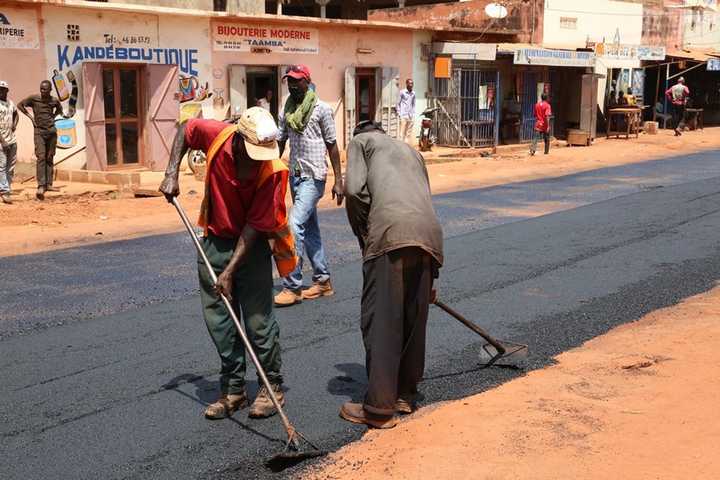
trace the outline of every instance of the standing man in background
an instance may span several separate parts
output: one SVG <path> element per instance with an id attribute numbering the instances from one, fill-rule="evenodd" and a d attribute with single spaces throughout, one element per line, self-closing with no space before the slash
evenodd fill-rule
<path id="1" fill-rule="evenodd" d="M 399 140 L 406 142 L 408 142 L 409 137 L 412 133 L 413 129 L 415 113 L 416 97 L 414 90 L 413 92 L 414 83 L 412 79 L 406 79 L 406 88 L 400 92 L 396 109 L 400 119 Z"/>
<path id="2" fill-rule="evenodd" d="M 15 134 L 19 118 L 16 107 L 12 101 L 8 99 L 9 88 L 8 83 L 4 81 L 0 81 L 0 197 L 4 203 L 11 204 L 11 185 L 14 172 L 17 154 L 17 146 Z"/>
<path id="3" fill-rule="evenodd" d="M 32 95 L 21 101 L 18 105 L 18 109 L 31 120 L 34 127 L 35 154 L 37 159 L 36 174 L 38 186 L 36 194 L 37 199 L 44 200 L 44 192 L 49 191 L 59 191 L 52 186 L 53 178 L 54 157 L 57 143 L 57 133 L 55 125 L 55 118 L 63 114 L 62 106 L 58 99 L 51 96 L 51 84 L 47 79 L 40 83 L 40 95 Z M 32 109 L 32 115 L 28 112 L 28 108 Z"/>
<path id="4" fill-rule="evenodd" d="M 550 129 L 550 117 L 552 113 L 551 107 L 548 101 L 548 95 L 544 92 L 541 96 L 541 100 L 535 104 L 534 110 L 535 118 L 535 125 L 532 143 L 530 150 L 530 156 L 534 155 L 536 151 L 539 138 L 542 137 L 545 145 L 544 152 L 546 155 L 549 153 L 550 143 L 549 133 Z"/>
<path id="5" fill-rule="evenodd" d="M 666 97 L 671 103 L 673 122 L 675 129 L 675 136 L 680 136 L 682 131 L 685 127 L 685 110 L 687 101 L 690 94 L 688 87 L 686 86 L 684 77 L 679 77 L 677 84 L 670 88 L 665 93 Z"/>
<path id="6" fill-rule="evenodd" d="M 284 77 L 288 83 L 289 96 L 284 107 L 284 114 L 280 121 L 279 152 L 282 157 L 287 140 L 290 142 L 290 186 L 293 202 L 290 218 L 290 224 L 295 240 L 298 262 L 294 271 L 282 279 L 283 290 L 275 296 L 275 306 L 291 306 L 305 299 L 314 299 L 334 294 L 327 262 L 323 248 L 317 214 L 317 205 L 325 190 L 327 171 L 326 153 L 329 155 L 334 174 L 334 184 L 332 188 L 332 196 L 340 206 L 343 199 L 343 184 L 339 150 L 337 146 L 335 124 L 331 107 L 320 100 L 315 92 L 310 88 L 311 78 L 309 68 L 303 65 L 293 65 L 288 68 Z M 303 257 L 306 251 L 313 269 L 313 285 L 303 291 Z"/>

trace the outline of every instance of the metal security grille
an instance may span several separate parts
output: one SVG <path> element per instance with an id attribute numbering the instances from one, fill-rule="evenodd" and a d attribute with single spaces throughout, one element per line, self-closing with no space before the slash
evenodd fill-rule
<path id="1" fill-rule="evenodd" d="M 543 83 L 550 82 L 551 86 L 550 101 L 552 106 L 552 98 L 555 97 L 560 85 L 552 80 L 550 72 L 546 71 L 539 72 L 535 71 L 527 71 L 519 73 L 521 76 L 520 82 L 521 124 L 519 135 L 520 143 L 532 141 L 534 133 L 535 121 L 534 107 L 539 99 L 538 83 Z M 550 134 L 554 136 L 554 118 L 550 117 Z"/>
<path id="2" fill-rule="evenodd" d="M 453 68 L 449 79 L 433 79 L 433 94 L 430 98 L 430 106 L 438 109 L 435 115 L 434 129 L 438 144 L 449 146 L 461 146 L 488 147 L 496 145 L 498 122 L 499 75 L 497 71 L 483 70 L 472 67 L 461 66 Z"/>

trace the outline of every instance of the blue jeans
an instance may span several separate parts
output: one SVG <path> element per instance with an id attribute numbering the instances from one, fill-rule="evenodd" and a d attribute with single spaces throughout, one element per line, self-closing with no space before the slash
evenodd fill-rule
<path id="1" fill-rule="evenodd" d="M 326 282 L 330 277 L 326 259 L 322 244 L 317 213 L 317 205 L 325 190 L 325 180 L 316 180 L 307 176 L 290 176 L 289 180 L 293 202 L 289 222 L 294 236 L 296 251 L 299 261 L 294 271 L 287 277 L 283 278 L 283 286 L 288 289 L 297 290 L 301 288 L 303 284 L 302 270 L 303 264 L 303 257 L 306 252 L 313 269 L 313 282 Z"/>
<path id="2" fill-rule="evenodd" d="M 15 164 L 16 164 L 17 144 L 15 144 L 4 146 L 0 145 L 0 194 L 6 194 L 11 192 L 11 186 L 14 174 Z"/>

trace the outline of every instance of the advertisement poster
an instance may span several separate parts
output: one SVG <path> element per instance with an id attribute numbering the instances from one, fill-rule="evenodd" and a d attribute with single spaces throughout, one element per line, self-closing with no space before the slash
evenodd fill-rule
<path id="1" fill-rule="evenodd" d="M 213 49 L 217 51 L 232 51 L 265 53 L 319 54 L 319 30 L 308 28 L 280 26 L 251 26 L 239 24 L 230 24 L 218 23 L 213 26 Z"/>
<path id="2" fill-rule="evenodd" d="M 17 49 L 39 49 L 39 31 L 36 10 L 32 9 L 22 9 L 7 7 L 0 7 L 0 49 L 8 48 Z"/>

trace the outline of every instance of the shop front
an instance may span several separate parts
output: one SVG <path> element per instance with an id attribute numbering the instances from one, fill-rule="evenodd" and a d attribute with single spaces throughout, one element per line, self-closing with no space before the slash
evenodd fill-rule
<path id="1" fill-rule="evenodd" d="M 241 21 L 214 19 L 211 23 L 213 56 L 212 75 L 219 90 L 226 84 L 228 95 L 221 91 L 216 115 L 224 118 L 238 116 L 247 108 L 264 104 L 278 120 L 288 95 L 287 84 L 282 78 L 288 66 L 300 63 L 307 65 L 312 73 L 312 87 L 334 112 L 339 144 L 342 149 L 347 143 L 357 122 L 364 120 L 378 120 L 391 135 L 396 135 L 399 122 L 395 108 L 400 88 L 413 73 L 413 30 L 395 27 L 380 27 L 354 22 L 286 22 L 267 20 L 263 23 L 249 20 Z"/>
<path id="2" fill-rule="evenodd" d="M 146 169 L 163 171 L 167 162 L 182 103 L 195 103 L 200 109 L 211 101 L 209 40 L 207 33 L 209 20 L 138 13 L 47 6 L 42 8 L 44 24 L 46 71 L 67 118 L 57 122 L 59 148 L 68 152 L 82 149 L 82 153 L 70 158 L 63 168 L 84 168 L 90 170 Z M 183 38 L 182 48 L 177 48 L 177 38 Z"/>

